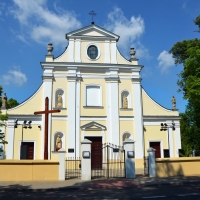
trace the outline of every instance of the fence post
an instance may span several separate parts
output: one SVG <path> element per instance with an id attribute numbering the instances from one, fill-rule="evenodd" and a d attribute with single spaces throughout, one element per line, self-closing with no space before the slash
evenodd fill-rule
<path id="1" fill-rule="evenodd" d="M 91 143 L 93 142 L 89 141 L 91 140 L 85 139 L 81 141 L 81 155 L 82 153 L 81 158 L 81 180 L 91 180 Z"/>
<path id="2" fill-rule="evenodd" d="M 148 153 L 148 160 L 149 158 L 148 163 L 149 161 L 148 165 L 149 163 L 149 177 L 156 177 L 156 172 L 155 157 L 155 149 L 154 149 L 150 147 L 147 151 Z"/>
<path id="3" fill-rule="evenodd" d="M 59 180 L 65 180 L 65 153 L 66 153 L 65 149 L 62 148 L 58 150 L 59 158 Z"/>
<path id="4" fill-rule="evenodd" d="M 134 143 L 136 142 L 132 141 L 134 140 L 128 139 L 123 142 L 125 153 L 125 164 L 126 174 L 126 178 L 129 179 L 135 178 L 135 147 Z"/>

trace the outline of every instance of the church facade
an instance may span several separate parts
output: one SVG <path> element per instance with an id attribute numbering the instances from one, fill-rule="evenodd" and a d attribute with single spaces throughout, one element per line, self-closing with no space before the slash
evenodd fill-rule
<path id="1" fill-rule="evenodd" d="M 2 110 L 10 115 L 5 129 L 6 137 L 8 143 L 5 147 L 5 153 L 6 159 L 20 159 L 22 153 L 25 159 L 44 159 L 45 137 L 45 114 L 34 115 L 34 112 L 45 110 L 45 98 L 48 97 L 49 101 L 49 110 L 59 110 L 61 111 L 49 114 L 48 125 L 48 159 L 53 160 L 56 152 L 61 147 L 66 150 L 66 157 L 77 157 L 81 156 L 80 143 L 85 137 L 93 142 L 98 141 L 99 144 L 110 143 L 119 146 L 123 146 L 123 141 L 129 138 L 135 140 L 135 150 L 136 168 L 143 168 L 143 159 L 147 154 L 147 150 L 150 146 L 156 149 L 156 157 L 166 157 L 167 153 L 172 157 L 179 157 L 178 151 L 181 147 L 179 122 L 180 118 L 177 109 L 166 109 L 153 100 L 142 87 L 140 73 L 144 66 L 138 64 L 138 59 L 135 58 L 135 51 L 132 47 L 130 51 L 131 57 L 129 61 L 121 55 L 117 47 L 119 36 L 93 24 L 66 34 L 66 38 L 68 41 L 68 46 L 64 52 L 56 58 L 53 55 L 53 45 L 49 44 L 45 62 L 41 62 L 41 66 L 43 70 L 42 83 L 39 89 L 28 99 L 16 107 L 8 110 Z M 161 123 L 166 123 L 168 126 L 167 131 L 160 131 Z M 30 130 L 28 125 L 24 127 L 24 120 L 32 121 Z M 18 126 L 16 127 L 15 119 L 18 119 Z M 170 126 L 175 123 L 176 128 Z M 20 147 L 23 140 L 23 148 Z"/>

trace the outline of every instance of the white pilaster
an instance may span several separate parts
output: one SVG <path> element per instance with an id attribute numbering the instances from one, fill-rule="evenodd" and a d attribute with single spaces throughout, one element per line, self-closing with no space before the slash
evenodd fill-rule
<path id="1" fill-rule="evenodd" d="M 7 122 L 8 130 L 7 135 L 8 133 L 7 137 L 8 145 L 7 143 L 6 154 L 6 159 L 13 159 L 14 155 L 14 121 L 12 120 L 13 121 L 9 121 Z"/>
<path id="2" fill-rule="evenodd" d="M 81 62 L 81 42 L 78 38 L 75 43 L 75 62 Z"/>
<path id="3" fill-rule="evenodd" d="M 67 100 L 68 98 L 68 107 L 67 105 L 68 113 L 68 128 L 67 132 L 68 136 L 68 149 L 74 149 L 74 152 L 72 153 L 68 153 L 68 157 L 75 157 L 76 145 L 76 70 L 69 70 L 68 73 L 67 77 L 68 81 L 68 95 Z"/>
<path id="4" fill-rule="evenodd" d="M 105 63 L 110 63 L 110 42 L 109 41 L 105 41 Z"/>
<path id="5" fill-rule="evenodd" d="M 44 69 L 43 78 L 43 98 L 41 99 L 42 103 L 42 110 L 45 110 L 45 98 L 48 97 L 49 99 L 49 108 L 47 109 L 52 109 L 52 96 L 53 98 L 52 90 L 53 72 L 53 67 L 47 67 Z M 49 114 L 48 129 L 48 158 L 50 161 L 51 143 L 51 121 L 52 123 L 51 117 L 52 119 L 51 114 Z M 42 131 L 43 129 L 41 136 L 41 159 L 44 159 L 44 130 L 45 120 L 45 116 L 43 113 L 42 118 Z"/>
<path id="6" fill-rule="evenodd" d="M 105 142 L 111 142 L 112 140 L 112 136 L 111 132 L 112 133 L 111 118 L 111 97 L 110 90 L 111 92 L 110 82 L 108 81 L 106 81 L 106 102 L 107 118 L 107 131 L 108 135 L 107 136 L 107 141 Z"/>
<path id="7" fill-rule="evenodd" d="M 116 41 L 112 41 L 111 44 L 111 63 L 112 63 L 116 64 L 117 62 L 117 52 Z"/>
<path id="8" fill-rule="evenodd" d="M 170 158 L 173 158 L 174 156 L 174 146 L 173 135 L 172 128 L 170 128 L 168 129 L 169 137 L 169 146 Z"/>
<path id="9" fill-rule="evenodd" d="M 75 157 L 80 157 L 80 85 L 81 80 L 79 79 L 76 84 L 76 142 Z"/>
<path id="10" fill-rule="evenodd" d="M 68 47 L 69 51 L 68 49 L 69 53 L 69 62 L 74 62 L 74 40 L 73 39 L 69 39 L 69 46 Z"/>
<path id="11" fill-rule="evenodd" d="M 181 140 L 180 131 L 180 127 L 176 127 L 175 131 L 174 135 L 175 133 L 176 147 L 176 152 L 175 157 L 179 157 L 179 149 L 181 149 Z M 181 126 L 179 124 L 178 122 L 178 126 Z"/>
<path id="12" fill-rule="evenodd" d="M 141 91 L 140 78 L 138 78 L 132 80 L 133 92 L 134 104 L 133 102 L 134 108 L 134 118 L 135 124 L 134 122 L 135 140 L 135 158 L 143 158 L 144 154 L 144 150 L 143 145 L 144 147 L 143 134 L 143 121 L 142 104 L 142 96 Z"/>

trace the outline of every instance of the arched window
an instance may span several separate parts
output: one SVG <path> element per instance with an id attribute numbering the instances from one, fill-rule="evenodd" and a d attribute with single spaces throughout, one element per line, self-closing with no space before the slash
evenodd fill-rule
<path id="1" fill-rule="evenodd" d="M 96 59 L 98 55 L 98 48 L 94 45 L 90 45 L 87 50 L 87 54 L 90 59 Z"/>
<path id="2" fill-rule="evenodd" d="M 53 137 L 53 147 L 54 151 L 58 151 L 60 147 L 61 148 L 64 148 L 65 150 L 65 143 L 64 134 L 61 132 L 59 131 L 55 133 Z"/>
<path id="3" fill-rule="evenodd" d="M 55 92 L 55 108 L 65 108 L 65 95 L 64 90 L 60 89 L 57 89 Z"/>
<path id="4" fill-rule="evenodd" d="M 130 93 L 126 90 L 125 90 L 121 92 L 121 108 L 122 108 L 126 109 L 131 108 L 131 100 Z"/>

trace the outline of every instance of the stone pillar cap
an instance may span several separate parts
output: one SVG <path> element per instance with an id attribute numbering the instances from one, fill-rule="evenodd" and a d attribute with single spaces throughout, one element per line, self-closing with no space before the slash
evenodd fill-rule
<path id="1" fill-rule="evenodd" d="M 123 144 L 130 143 L 135 143 L 135 141 L 131 139 L 126 139 L 128 140 L 123 141 Z"/>
<path id="2" fill-rule="evenodd" d="M 147 148 L 147 152 L 155 152 L 156 150 L 151 147 L 148 149 Z"/>
<path id="3" fill-rule="evenodd" d="M 85 139 L 81 141 L 81 144 L 91 144 L 93 142 L 87 139 Z"/>
<path id="4" fill-rule="evenodd" d="M 66 152 L 65 149 L 62 148 L 57 151 L 59 152 Z"/>

